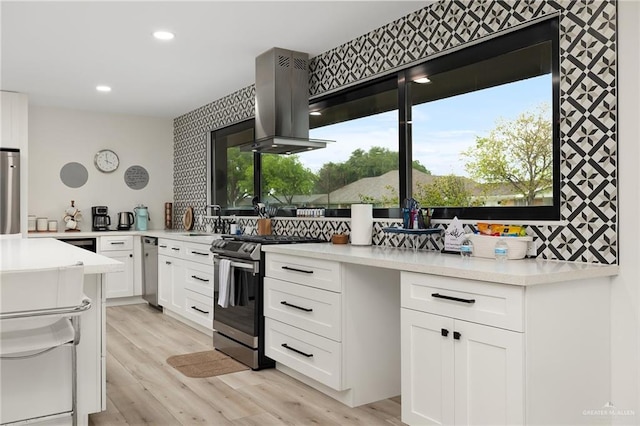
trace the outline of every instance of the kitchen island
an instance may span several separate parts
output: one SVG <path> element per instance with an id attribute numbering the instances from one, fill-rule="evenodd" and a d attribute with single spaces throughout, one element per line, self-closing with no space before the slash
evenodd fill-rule
<path id="1" fill-rule="evenodd" d="M 81 315 L 80 342 L 78 346 L 78 414 L 79 424 L 87 424 L 88 414 L 106 410 L 106 345 L 104 283 L 104 274 L 121 271 L 123 267 L 122 263 L 111 259 L 50 238 L 34 239 L 7 238 L 0 240 L 0 269 L 7 272 L 26 271 L 67 266 L 82 262 L 84 266 L 84 294 L 91 299 L 92 307 Z M 55 357 L 56 350 L 47 354 L 23 360 L 0 360 L 1 372 L 1 399 L 0 404 L 1 422 L 12 420 L 5 416 L 31 417 L 35 414 L 54 412 L 67 404 L 66 395 L 70 395 L 70 391 L 68 378 L 71 377 L 70 365 L 56 363 L 54 368 L 46 364 L 58 361 Z M 40 398 L 48 392 L 65 398 Z"/>
<path id="2" fill-rule="evenodd" d="M 265 354 L 276 361 L 275 367 L 351 407 L 402 394 L 402 422 L 409 424 L 598 424 L 599 418 L 588 415 L 611 400 L 610 309 L 610 277 L 617 274 L 618 266 L 528 259 L 499 262 L 492 259 L 469 258 L 429 251 L 414 251 L 387 247 L 320 244 L 263 246 L 266 257 L 265 302 Z"/>

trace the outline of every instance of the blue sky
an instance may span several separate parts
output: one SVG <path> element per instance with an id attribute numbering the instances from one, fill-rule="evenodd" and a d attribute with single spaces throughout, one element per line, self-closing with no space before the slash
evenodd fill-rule
<path id="1" fill-rule="evenodd" d="M 543 103 L 551 103 L 551 76 L 547 75 L 419 105 L 413 108 L 413 151 L 414 159 L 419 161 L 436 175 L 444 175 L 452 173 L 459 175 L 466 175 L 464 164 L 460 158 L 460 152 L 473 145 L 477 136 L 486 136 L 495 125 L 497 118 L 514 119 L 522 112 L 531 110 Z M 342 162 L 347 160 L 353 150 L 360 148 L 366 151 L 373 146 L 381 146 L 397 152 L 397 113 L 395 111 L 311 130 L 309 135 L 313 138 L 335 140 L 327 148 L 299 155 L 301 162 L 315 173 L 326 161 Z"/>

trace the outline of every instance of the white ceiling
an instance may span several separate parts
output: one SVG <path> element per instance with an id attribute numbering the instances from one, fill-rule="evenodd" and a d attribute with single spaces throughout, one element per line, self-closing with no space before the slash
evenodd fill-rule
<path id="1" fill-rule="evenodd" d="M 49 1 L 39 2 L 2 0 L 0 7 L 1 29 L 1 90 L 27 93 L 31 105 L 66 107 L 87 110 L 174 118 L 254 83 L 255 57 L 270 48 L 277 47 L 306 52 L 313 57 L 426 6 L 430 1 L 179 1 Z M 159 42 L 150 35 L 157 29 L 171 30 L 177 36 L 172 42 Z M 112 93 L 99 93 L 94 88 L 100 84 L 112 86 Z"/>

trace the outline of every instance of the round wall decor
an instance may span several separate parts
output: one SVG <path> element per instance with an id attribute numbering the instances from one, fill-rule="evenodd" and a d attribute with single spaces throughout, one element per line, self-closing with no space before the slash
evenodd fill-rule
<path id="1" fill-rule="evenodd" d="M 149 175 L 147 171 L 143 166 L 135 165 L 130 167 L 125 171 L 124 178 L 125 183 L 132 189 L 137 190 L 142 189 L 147 186 L 149 179 Z"/>
<path id="2" fill-rule="evenodd" d="M 119 159 L 116 153 L 109 149 L 104 149 L 99 151 L 95 154 L 94 161 L 96 168 L 100 171 L 105 173 L 109 173 L 113 172 L 118 168 L 119 164 Z"/>
<path id="3" fill-rule="evenodd" d="M 88 172 L 85 166 L 79 163 L 75 162 L 69 162 L 62 167 L 60 171 L 60 178 L 63 183 L 67 186 L 71 188 L 78 188 L 82 186 L 87 182 L 88 178 Z"/>

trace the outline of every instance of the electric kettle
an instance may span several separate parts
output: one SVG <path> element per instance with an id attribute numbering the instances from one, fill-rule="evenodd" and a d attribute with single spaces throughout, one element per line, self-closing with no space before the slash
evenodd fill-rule
<path id="1" fill-rule="evenodd" d="M 118 222 L 117 229 L 120 230 L 130 230 L 133 225 L 135 221 L 134 216 L 132 212 L 122 212 L 118 213 Z"/>
<path id="2" fill-rule="evenodd" d="M 147 231 L 148 227 L 149 216 L 147 207 L 142 204 L 134 208 L 135 213 L 135 217 L 136 229 L 140 231 Z"/>

